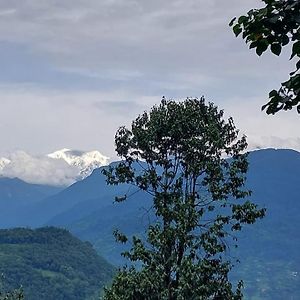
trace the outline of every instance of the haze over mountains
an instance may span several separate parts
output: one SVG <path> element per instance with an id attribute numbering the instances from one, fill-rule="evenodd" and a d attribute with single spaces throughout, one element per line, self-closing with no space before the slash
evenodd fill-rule
<path id="1" fill-rule="evenodd" d="M 242 263 L 234 270 L 233 278 L 245 278 L 247 295 L 253 299 L 297 299 L 300 293 L 300 256 L 299 216 L 300 206 L 300 153 L 293 150 L 285 150 L 266 149 L 250 152 L 249 157 L 249 170 L 247 178 L 247 185 L 253 192 L 251 200 L 261 206 L 267 208 L 267 214 L 265 218 L 247 229 L 239 237 L 239 247 L 237 251 L 233 250 L 229 255 L 239 257 Z M 117 186 L 107 186 L 101 168 L 94 170 L 90 176 L 63 189 L 55 190 L 57 187 L 34 185 L 15 179 L 1 178 L 0 183 L 0 227 L 5 228 L 20 226 L 26 226 L 37 227 L 47 225 L 62 227 L 67 229 L 81 239 L 90 241 L 101 255 L 111 263 L 117 265 L 121 264 L 125 261 L 120 255 L 121 250 L 125 248 L 115 243 L 112 233 L 117 227 L 130 236 L 136 234 L 145 238 L 145 229 L 153 217 L 150 210 L 151 202 L 150 196 L 127 185 Z M 127 194 L 127 200 L 123 203 L 114 203 L 115 196 L 119 196 Z"/>
<path id="2" fill-rule="evenodd" d="M 80 151 L 65 148 L 46 155 L 33 156 L 23 151 L 19 151 L 12 153 L 7 157 L 0 157 L 0 175 L 4 177 L 14 178 L 16 177 L 25 181 L 26 182 L 36 184 L 43 184 L 57 186 L 67 186 L 90 175 L 94 169 L 104 166 L 108 164 L 109 158 L 98 151 Z"/>

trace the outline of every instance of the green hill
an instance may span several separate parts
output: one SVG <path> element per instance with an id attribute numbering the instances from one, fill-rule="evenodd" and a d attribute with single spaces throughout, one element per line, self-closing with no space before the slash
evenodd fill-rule
<path id="1" fill-rule="evenodd" d="M 112 278 L 114 270 L 112 266 L 97 254 L 90 243 L 81 241 L 73 236 L 66 230 L 60 229 L 53 227 L 45 227 L 34 230 L 22 228 L 0 230 L 0 274 L 3 274 L 3 289 L 10 290 L 23 286 L 25 297 L 26 300 L 63 300 L 98 299 L 100 291 L 107 282 Z"/>

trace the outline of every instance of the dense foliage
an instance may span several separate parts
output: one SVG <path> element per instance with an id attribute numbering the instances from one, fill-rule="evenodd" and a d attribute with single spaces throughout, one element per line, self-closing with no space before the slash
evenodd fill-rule
<path id="1" fill-rule="evenodd" d="M 282 83 L 279 90 L 272 90 L 269 94 L 270 101 L 262 107 L 269 114 L 273 114 L 281 110 L 289 110 L 296 106 L 298 113 L 300 113 L 300 76 L 299 72 L 300 66 L 300 0 L 263 0 L 265 7 L 258 9 L 251 9 L 246 16 L 240 16 L 238 19 L 234 18 L 230 23 L 236 36 L 242 33 L 242 37 L 249 43 L 249 48 L 255 48 L 257 55 L 261 55 L 270 47 L 271 52 L 276 55 L 280 55 L 282 47 L 292 43 L 291 59 L 295 58 L 296 67 L 294 71 L 290 73 L 290 78 L 286 81 Z"/>
<path id="2" fill-rule="evenodd" d="M 71 235 L 68 231 L 51 227 L 47 227 L 34 230 L 21 228 L 6 230 L 0 230 L 0 271 L 4 276 L 3 282 L 4 286 L 4 290 L 12 290 L 23 286 L 25 299 L 31 300 L 76 299 L 95 299 L 99 296 L 100 290 L 111 278 L 113 274 L 113 268 L 103 259 L 98 256 L 90 244 L 86 242 L 82 242 Z"/>
<path id="3" fill-rule="evenodd" d="M 115 185 L 122 183 L 133 184 L 153 197 L 153 210 L 157 220 L 148 226 L 147 241 L 137 237 L 133 237 L 131 250 L 122 254 L 133 262 L 138 262 L 138 268 L 134 265 L 121 269 L 114 280 L 111 288 L 106 290 L 105 299 L 230 299 L 242 299 L 241 281 L 235 291 L 227 276 L 233 264 L 226 255 L 232 236 L 234 244 L 236 240 L 232 233 L 240 231 L 245 224 L 251 224 L 264 216 L 265 211 L 249 201 L 243 200 L 251 193 L 243 188 L 248 165 L 244 151 L 247 145 L 245 137 L 238 138 L 238 132 L 231 118 L 227 121 L 223 119 L 223 111 L 219 111 L 212 103 L 206 104 L 204 98 L 199 99 L 189 99 L 179 103 L 163 99 L 159 106 L 154 106 L 149 113 L 145 112 L 132 122 L 131 130 L 122 126 L 117 132 L 115 138 L 117 154 L 125 160 L 116 165 L 104 170 L 108 183 Z M 120 242 L 127 243 L 128 237 L 116 230 L 115 235 Z M 117 202 L 126 201 L 126 196 L 116 197 Z"/>
<path id="4" fill-rule="evenodd" d="M 22 289 L 16 289 L 14 290 L 5 292 L 1 291 L 0 292 L 0 300 L 22 300 L 24 299 L 24 295 Z"/>

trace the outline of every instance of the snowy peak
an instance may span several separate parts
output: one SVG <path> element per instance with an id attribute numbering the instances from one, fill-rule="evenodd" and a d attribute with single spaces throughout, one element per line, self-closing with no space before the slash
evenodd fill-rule
<path id="1" fill-rule="evenodd" d="M 3 170 L 7 164 L 8 165 L 11 161 L 9 159 L 2 157 L 4 158 L 0 158 L 0 170 Z"/>
<path id="2" fill-rule="evenodd" d="M 0 177 L 14 178 L 18 178 L 28 183 L 52 185 L 57 186 L 67 186 L 77 181 L 85 178 L 91 174 L 93 170 L 102 166 L 108 165 L 109 161 L 109 158 L 103 155 L 98 151 L 91 151 L 87 152 L 75 150 L 71 150 L 65 148 L 46 155 L 31 155 L 23 151 L 17 151 L 9 154 L 8 158 L 0 157 Z"/>
<path id="3" fill-rule="evenodd" d="M 79 162 L 86 166 L 87 166 L 92 163 L 97 162 L 103 165 L 109 164 L 108 163 L 109 158 L 103 155 L 98 151 L 93 151 L 87 152 L 76 150 L 72 150 L 65 148 L 60 150 L 59 150 L 52 153 L 48 154 L 48 157 L 56 159 L 61 159 L 65 160 L 68 164 L 72 165 L 76 164 L 76 166 Z"/>
<path id="4" fill-rule="evenodd" d="M 86 152 L 77 150 L 73 150 L 66 148 L 59 150 L 49 154 L 47 156 L 54 159 L 61 159 L 65 161 L 68 165 L 76 167 L 79 169 L 79 177 L 84 178 L 90 175 L 94 169 L 98 168 L 102 166 L 108 165 L 109 157 L 104 156 L 98 151 L 92 151 Z"/>

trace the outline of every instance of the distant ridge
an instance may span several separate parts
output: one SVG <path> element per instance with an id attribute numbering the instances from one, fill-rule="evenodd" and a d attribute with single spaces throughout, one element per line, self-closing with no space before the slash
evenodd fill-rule
<path id="1" fill-rule="evenodd" d="M 58 186 L 68 186 L 87 177 L 96 169 L 109 164 L 109 158 L 96 150 L 90 151 L 73 150 L 65 148 L 46 155 L 31 155 L 23 151 L 19 151 L 12 153 L 6 157 L 0 157 L 0 177 L 14 178 L 18 178 L 28 183 Z"/>
<path id="2" fill-rule="evenodd" d="M 104 166 L 108 165 L 109 161 L 109 157 L 105 156 L 98 151 L 95 150 L 86 152 L 78 150 L 73 150 L 65 148 L 60 150 L 59 150 L 49 154 L 47 156 L 54 159 L 61 159 L 65 161 L 68 165 L 77 167 L 79 170 L 79 175 L 80 179 L 85 178 L 91 174 L 94 169 Z"/>

